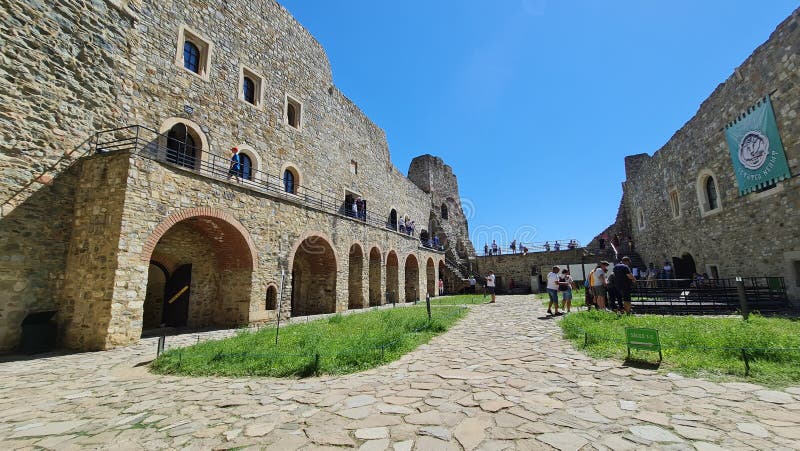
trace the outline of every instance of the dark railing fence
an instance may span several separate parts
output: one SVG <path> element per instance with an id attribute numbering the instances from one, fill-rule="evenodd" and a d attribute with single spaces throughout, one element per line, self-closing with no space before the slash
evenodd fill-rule
<path id="1" fill-rule="evenodd" d="M 736 279 L 710 279 L 699 282 L 688 279 L 655 279 L 655 280 L 638 280 L 631 296 L 635 311 L 642 312 L 680 314 L 700 314 L 731 313 L 740 310 L 741 306 Z M 786 310 L 790 308 L 785 282 L 782 277 L 742 277 L 746 299 L 750 310 L 764 312 L 773 312 Z"/>
<path id="2" fill-rule="evenodd" d="M 157 132 L 149 128 L 137 125 L 102 131 L 95 136 L 94 147 L 96 153 L 104 153 L 120 151 L 130 152 L 145 158 L 173 165 L 177 168 L 208 177 L 237 181 L 239 185 L 326 212 L 352 218 L 375 227 L 399 232 L 396 223 L 391 222 L 389 217 L 373 213 L 365 208 L 359 213 L 352 212 L 352 203 L 332 192 L 323 192 L 298 183 L 297 178 L 289 179 L 252 168 L 246 169 L 240 164 L 239 170 L 232 169 L 230 157 L 216 155 L 206 150 L 200 151 L 188 140 L 179 140 Z M 432 250 L 440 250 L 433 247 L 423 246 Z"/>
<path id="3" fill-rule="evenodd" d="M 575 239 L 568 239 L 564 240 L 560 240 L 540 242 L 521 242 L 515 243 L 515 247 L 512 249 L 509 244 L 499 245 L 494 249 L 491 244 L 486 244 L 477 250 L 478 255 L 488 256 L 493 255 L 504 255 L 523 254 L 527 248 L 527 253 L 570 250 L 580 248 L 581 246 L 579 241 Z"/>

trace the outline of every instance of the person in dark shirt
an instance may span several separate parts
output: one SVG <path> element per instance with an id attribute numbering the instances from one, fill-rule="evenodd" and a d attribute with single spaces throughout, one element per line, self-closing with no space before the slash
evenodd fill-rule
<path id="1" fill-rule="evenodd" d="M 613 270 L 615 282 L 615 288 L 619 291 L 619 296 L 623 304 L 624 311 L 627 315 L 631 313 L 631 293 L 635 283 L 635 279 L 630 268 L 631 264 L 631 261 L 629 257 L 625 256 L 614 266 Z"/>

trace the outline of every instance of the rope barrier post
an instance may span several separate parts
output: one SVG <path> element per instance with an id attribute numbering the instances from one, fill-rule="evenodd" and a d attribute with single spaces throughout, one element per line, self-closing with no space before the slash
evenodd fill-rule
<path id="1" fill-rule="evenodd" d="M 431 307 L 430 296 L 429 293 L 426 297 L 426 306 L 428 318 L 429 323 L 431 320 Z"/>
<path id="2" fill-rule="evenodd" d="M 314 372 L 315 376 L 319 375 L 319 366 L 320 356 L 318 351 L 315 352 Z"/>
<path id="3" fill-rule="evenodd" d="M 741 348 L 742 359 L 743 359 L 745 366 L 745 376 L 749 376 L 750 368 L 747 354 L 745 348 Z"/>
<path id="4" fill-rule="evenodd" d="M 179 368 L 182 368 L 182 349 L 180 349 L 179 352 Z"/>
<path id="5" fill-rule="evenodd" d="M 164 352 L 165 342 L 165 334 L 163 334 L 159 337 L 157 347 L 157 358 Z"/>
<path id="6" fill-rule="evenodd" d="M 749 314 L 749 308 L 745 290 L 743 278 L 736 276 L 736 283 L 738 296 L 741 308 L 741 313 L 744 320 L 748 320 Z"/>
<path id="7" fill-rule="evenodd" d="M 584 338 L 585 338 L 584 342 L 584 346 L 585 348 L 588 347 L 588 332 L 584 332 Z M 628 358 L 630 358 L 630 349 L 628 349 Z"/>

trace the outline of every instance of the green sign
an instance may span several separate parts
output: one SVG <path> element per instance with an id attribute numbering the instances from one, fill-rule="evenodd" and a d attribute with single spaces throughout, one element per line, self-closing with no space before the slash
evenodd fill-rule
<path id="1" fill-rule="evenodd" d="M 631 327 L 625 329 L 626 339 L 628 350 L 628 358 L 630 358 L 630 350 L 633 349 L 653 351 L 659 352 L 659 362 L 662 358 L 661 351 L 661 347 L 659 339 L 658 330 L 645 328 L 629 328 Z"/>
<path id="2" fill-rule="evenodd" d="M 740 195 L 744 195 L 774 184 L 791 176 L 787 163 L 769 96 L 766 96 L 740 116 L 725 127 L 725 134 L 738 184 Z"/>

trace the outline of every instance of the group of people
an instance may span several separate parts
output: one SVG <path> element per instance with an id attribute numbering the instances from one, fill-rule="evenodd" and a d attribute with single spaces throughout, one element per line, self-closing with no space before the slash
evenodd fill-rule
<path id="1" fill-rule="evenodd" d="M 424 242 L 422 242 L 423 246 L 434 249 L 441 250 L 442 248 L 438 235 L 434 234 L 432 238 L 428 238 L 428 240 Z"/>
<path id="2" fill-rule="evenodd" d="M 352 202 L 349 215 L 353 217 L 361 220 L 366 222 L 366 201 L 359 196 L 357 196 Z"/>
<path id="3" fill-rule="evenodd" d="M 415 226 L 416 228 L 415 221 L 408 219 L 402 216 L 399 220 L 398 225 L 400 233 L 405 233 L 411 236 L 414 236 Z"/>
<path id="4" fill-rule="evenodd" d="M 571 249 L 570 250 L 578 248 L 578 242 L 571 238 L 567 244 L 567 249 Z M 558 240 L 553 244 L 552 250 L 557 251 L 561 250 L 561 244 Z M 551 246 L 549 242 L 550 241 L 546 241 L 543 246 L 546 251 L 551 251 Z"/>
<path id="5" fill-rule="evenodd" d="M 599 310 L 607 309 L 619 313 L 631 314 L 631 294 L 637 280 L 633 273 L 631 259 L 625 256 L 609 270 L 610 263 L 602 260 L 589 275 L 585 283 L 586 289 L 586 304 L 588 309 L 594 307 Z"/>
<path id="6" fill-rule="evenodd" d="M 502 249 L 497 245 L 496 240 L 492 240 L 491 247 L 488 243 L 484 245 L 484 255 L 502 255 Z M 516 239 L 512 241 L 509 246 L 512 254 L 516 254 L 518 250 L 522 254 L 527 256 L 528 248 L 521 243 L 517 243 Z"/>

